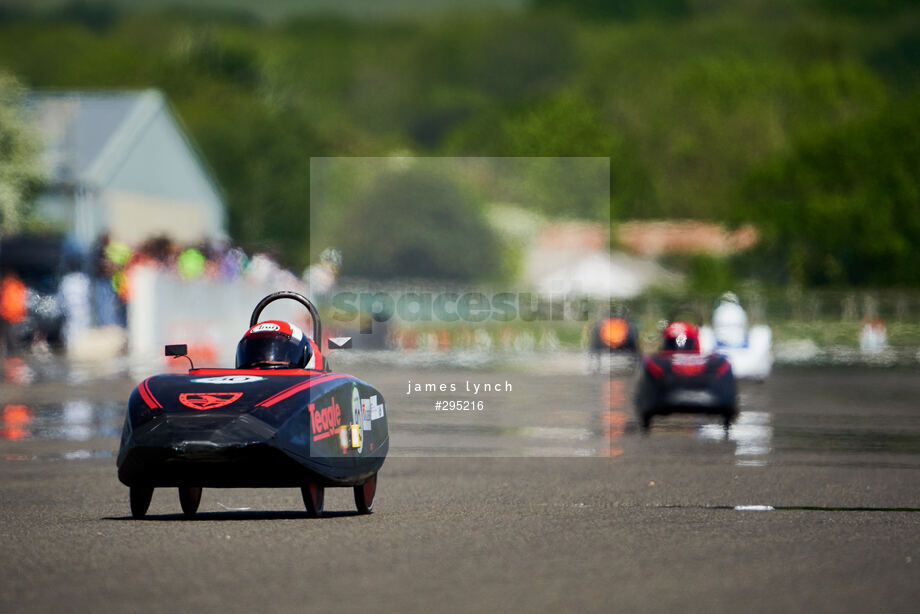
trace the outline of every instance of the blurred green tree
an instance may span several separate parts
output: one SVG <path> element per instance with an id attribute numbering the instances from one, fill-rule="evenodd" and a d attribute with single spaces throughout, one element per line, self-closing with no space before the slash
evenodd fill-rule
<path id="1" fill-rule="evenodd" d="M 294 266 L 305 263 L 310 156 L 383 156 L 395 151 L 472 156 L 609 156 L 611 203 L 561 197 L 586 176 L 547 166 L 545 181 L 526 186 L 533 198 L 514 201 L 541 212 L 599 219 L 681 217 L 740 221 L 749 209 L 735 207 L 740 183 L 793 156 L 847 124 L 857 125 L 897 100 L 920 93 L 920 45 L 916 34 L 920 13 L 916 0 L 810 0 L 625 0 L 616 2 L 533 0 L 525 12 L 455 12 L 432 20 L 368 21 L 315 15 L 260 22 L 248 16 L 214 12 L 208 7 L 154 10 L 123 6 L 117 11 L 95 11 L 92 0 L 79 0 L 75 6 L 55 14 L 43 2 L 19 12 L 0 9 L 0 67 L 23 77 L 31 86 L 80 89 L 156 87 L 165 90 L 226 191 L 231 233 L 249 249 L 275 248 Z M 789 249 L 800 254 L 791 260 L 814 262 L 804 246 L 775 241 L 770 244 L 777 261 L 806 283 L 843 283 L 858 268 L 840 253 L 824 260 L 820 275 L 789 267 Z M 859 190 L 855 187 L 833 202 L 812 203 L 815 209 L 840 207 L 855 216 Z M 904 200 L 894 194 L 875 187 L 883 199 Z M 747 259 L 762 270 L 768 258 Z M 772 213 L 758 213 L 767 228 Z"/>
<path id="2" fill-rule="evenodd" d="M 447 152 L 457 155 L 476 152 L 480 155 L 531 157 L 609 157 L 610 189 L 602 194 L 610 196 L 609 200 L 597 200 L 597 190 L 583 198 L 572 198 L 581 192 L 576 188 L 581 182 L 593 187 L 598 184 L 593 181 L 585 182 L 580 170 L 593 174 L 594 165 L 583 165 L 574 159 L 570 165 L 551 160 L 545 166 L 545 175 L 533 177 L 531 198 L 522 204 L 552 216 L 607 220 L 611 218 L 638 217 L 658 199 L 646 165 L 633 142 L 623 133 L 603 122 L 589 98 L 580 92 L 568 90 L 548 99 L 523 108 L 483 115 L 463 124 L 449 135 L 445 147 Z"/>
<path id="3" fill-rule="evenodd" d="M 551 9 L 569 12 L 587 19 L 608 19 L 622 21 L 631 21 L 644 18 L 677 18 L 689 16 L 691 12 L 691 2 L 687 0 L 532 0 L 532 6 L 537 9 Z"/>
<path id="4" fill-rule="evenodd" d="M 876 17 L 885 16 L 902 11 L 906 8 L 916 7 L 917 0 L 818 0 L 814 3 L 825 11 L 849 14 L 860 17 Z"/>
<path id="5" fill-rule="evenodd" d="M 183 117 L 193 129 L 195 137 L 226 195 L 230 233 L 236 242 L 249 251 L 266 250 L 282 256 L 283 263 L 299 270 L 309 262 L 309 221 L 310 155 L 322 155 L 326 146 L 306 119 L 298 113 L 286 113 L 268 108 L 244 93 L 216 87 L 210 94 L 204 90 L 196 99 L 185 101 L 181 107 Z M 215 100 L 219 100 L 220 112 L 215 112 Z"/>
<path id="6" fill-rule="evenodd" d="M 741 199 L 745 203 L 736 210 L 737 219 L 755 220 L 763 235 L 763 249 L 783 256 L 789 281 L 804 285 L 883 285 L 920 283 L 920 117 L 920 99 L 914 97 L 887 109 L 872 119 L 858 121 L 824 136 L 801 143 L 791 153 L 761 167 L 748 178 L 743 187 Z"/>
<path id="7" fill-rule="evenodd" d="M 460 281 L 485 281 L 501 279 L 504 269 L 498 242 L 485 220 L 481 205 L 468 190 L 446 175 L 414 162 L 408 169 L 383 173 L 371 188 L 347 207 L 337 232 L 338 243 L 343 255 L 342 274 L 378 279 L 421 278 Z"/>
<path id="8" fill-rule="evenodd" d="M 41 163 L 41 143 L 38 135 L 23 116 L 24 89 L 12 75 L 0 71 L 0 233 L 9 234 L 20 229 L 27 217 L 31 200 L 40 188 L 45 176 Z"/>

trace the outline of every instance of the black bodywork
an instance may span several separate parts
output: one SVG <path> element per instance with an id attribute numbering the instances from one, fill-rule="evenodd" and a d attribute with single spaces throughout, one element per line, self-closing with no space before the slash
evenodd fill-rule
<path id="1" fill-rule="evenodd" d="M 645 358 L 636 395 L 636 407 L 641 426 L 648 429 L 654 416 L 675 413 L 692 413 L 720 415 L 727 427 L 737 414 L 737 395 L 735 379 L 729 363 L 723 356 L 715 354 L 701 355 L 693 353 L 661 351 Z"/>
<path id="2" fill-rule="evenodd" d="M 388 443 L 384 399 L 371 385 L 350 376 L 315 372 L 275 375 L 271 371 L 239 370 L 197 370 L 185 375 L 159 375 L 144 381 L 131 395 L 117 462 L 119 480 L 128 486 L 271 487 L 301 487 L 311 482 L 325 486 L 355 486 L 377 473 L 387 453 Z M 361 447 L 355 447 L 351 424 L 360 426 Z M 238 397 L 226 404 L 206 410 L 209 401 L 216 404 Z M 353 398 L 361 399 L 355 409 Z M 287 393 L 287 398 L 271 402 Z"/>

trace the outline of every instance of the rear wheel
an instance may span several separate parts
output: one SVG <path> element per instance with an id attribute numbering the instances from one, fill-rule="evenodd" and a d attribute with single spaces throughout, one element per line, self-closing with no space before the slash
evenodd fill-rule
<path id="1" fill-rule="evenodd" d="M 654 408 L 656 407 L 656 399 L 655 388 L 651 381 L 647 369 L 641 374 L 640 387 L 635 400 L 638 417 L 642 431 L 648 431 L 651 425 Z"/>
<path id="2" fill-rule="evenodd" d="M 318 517 L 323 513 L 324 497 L 324 487 L 311 483 L 309 485 L 301 488 L 302 496 L 307 512 L 310 517 Z"/>
<path id="3" fill-rule="evenodd" d="M 377 479 L 377 475 L 375 474 L 369 480 L 362 485 L 354 487 L 354 495 L 357 508 L 360 514 L 368 514 L 372 512 L 374 507 Z"/>
<path id="4" fill-rule="evenodd" d="M 193 517 L 199 508 L 202 492 L 202 487 L 178 487 L 180 504 L 183 512 L 186 517 Z"/>
<path id="5" fill-rule="evenodd" d="M 142 519 L 146 514 L 153 495 L 154 488 L 143 486 L 132 486 L 130 489 L 129 500 L 130 498 L 130 507 L 132 515 L 135 519 Z"/>

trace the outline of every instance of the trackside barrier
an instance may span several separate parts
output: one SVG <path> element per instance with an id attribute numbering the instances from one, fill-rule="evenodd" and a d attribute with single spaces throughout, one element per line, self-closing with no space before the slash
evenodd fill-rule
<path id="1" fill-rule="evenodd" d="M 293 287 L 290 278 L 282 284 L 249 279 L 242 277 L 232 281 L 205 279 L 187 281 L 170 272 L 151 267 L 139 267 L 133 271 L 131 280 L 132 296 L 127 309 L 129 354 L 133 372 L 140 373 L 161 371 L 165 367 L 181 370 L 189 368 L 187 361 L 171 361 L 163 356 L 165 344 L 186 343 L 196 367 L 233 367 L 236 344 L 247 328 L 252 310 L 261 298 L 276 290 L 294 290 L 305 294 L 305 287 Z M 304 309 L 291 301 L 277 301 L 267 308 L 261 319 L 282 319 L 298 324 L 308 335 L 312 328 Z"/>

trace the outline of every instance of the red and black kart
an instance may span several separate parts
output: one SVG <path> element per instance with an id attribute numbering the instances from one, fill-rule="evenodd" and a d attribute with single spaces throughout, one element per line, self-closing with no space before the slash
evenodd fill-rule
<path id="1" fill-rule="evenodd" d="M 720 354 L 699 354 L 698 330 L 694 325 L 684 322 L 671 322 L 664 332 L 664 343 L 662 349 L 652 355 L 645 357 L 636 395 L 636 408 L 641 427 L 647 431 L 654 416 L 675 413 L 694 413 L 722 416 L 724 425 L 728 427 L 737 414 L 737 397 L 736 384 L 729 361 Z"/>
<path id="2" fill-rule="evenodd" d="M 352 487 L 358 512 L 367 513 L 373 510 L 378 473 L 388 451 L 387 412 L 382 394 L 371 385 L 350 375 L 333 373 L 312 339 L 314 358 L 307 369 L 192 369 L 186 374 L 162 374 L 143 381 L 130 395 L 117 463 L 119 480 L 130 488 L 130 508 L 135 519 L 145 516 L 155 488 L 177 487 L 181 506 L 186 517 L 197 513 L 203 487 L 300 487 L 308 514 L 317 517 L 323 510 L 325 487 Z M 320 317 L 314 305 L 302 295 L 292 292 L 277 292 L 261 300 L 253 312 L 249 326 L 255 326 L 263 309 L 273 301 L 288 298 L 304 304 L 313 319 L 313 340 L 322 340 Z M 167 355 L 183 356 L 184 346 L 167 346 Z M 348 343 L 330 341 L 330 348 Z"/>

